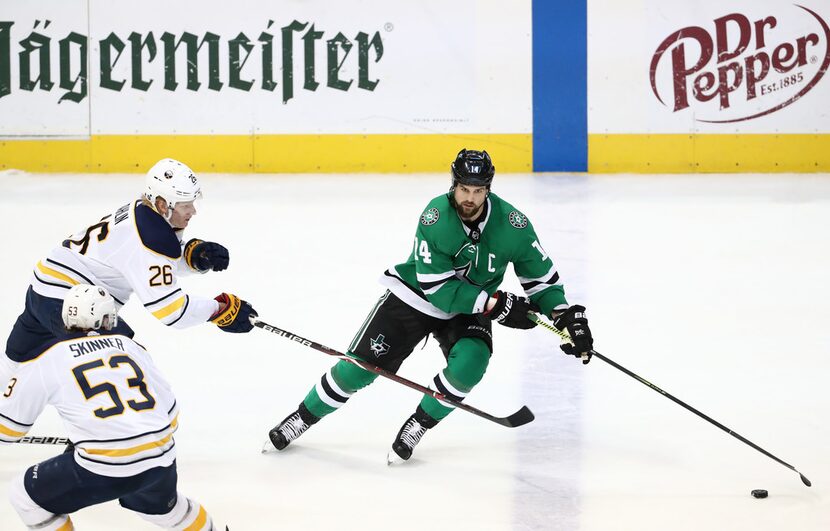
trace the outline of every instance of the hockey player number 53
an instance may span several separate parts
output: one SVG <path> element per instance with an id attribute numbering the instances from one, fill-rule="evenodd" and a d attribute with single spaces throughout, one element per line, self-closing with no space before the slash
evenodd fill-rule
<path id="1" fill-rule="evenodd" d="M 106 366 L 104 361 L 100 359 L 74 367 L 72 371 L 84 396 L 88 400 L 99 394 L 108 393 L 114 407 L 106 408 L 99 408 L 94 411 L 94 415 L 100 418 L 106 418 L 124 413 L 125 407 L 118 393 L 116 386 L 109 382 L 105 382 L 92 386 L 85 375 L 87 371 Z M 146 399 L 142 401 L 128 400 L 127 404 L 132 410 L 139 411 L 153 409 L 156 403 L 155 399 L 147 390 L 143 372 L 138 365 L 126 355 L 115 355 L 110 358 L 108 363 L 109 367 L 116 368 L 120 365 L 129 364 L 136 377 L 127 379 L 127 385 L 132 388 L 137 388 L 139 393 Z"/>

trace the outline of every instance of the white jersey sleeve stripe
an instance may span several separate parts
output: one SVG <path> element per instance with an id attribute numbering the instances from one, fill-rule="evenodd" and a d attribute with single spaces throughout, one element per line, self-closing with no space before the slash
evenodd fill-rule
<path id="1" fill-rule="evenodd" d="M 12 438 L 13 440 L 17 440 L 26 434 L 33 424 L 26 424 L 15 420 L 7 416 L 0 414 L 0 440 L 5 440 L 5 438 Z"/>
<path id="2" fill-rule="evenodd" d="M 45 289 L 47 290 L 51 290 L 51 288 L 44 288 L 44 286 L 50 286 L 56 288 L 60 288 L 64 290 L 68 290 L 71 286 L 64 284 L 60 284 L 46 281 L 42 278 L 40 278 L 36 272 L 33 272 L 33 279 L 31 283 L 33 290 L 36 286 L 36 292 L 41 293 L 41 290 Z M 52 289 L 51 294 L 51 298 L 61 298 L 64 296 L 63 292 L 56 293 Z"/>
<path id="3" fill-rule="evenodd" d="M 432 287 L 426 288 L 423 284 L 420 286 L 422 290 L 425 295 L 429 295 L 434 293 L 438 291 L 445 285 L 446 281 L 438 284 Z"/>
<path id="4" fill-rule="evenodd" d="M 85 276 L 76 270 L 66 265 L 46 257 L 46 262 L 53 265 L 64 269 L 65 270 L 69 271 L 88 284 L 93 285 L 94 283 Z"/>
<path id="5" fill-rule="evenodd" d="M 181 290 L 182 289 L 178 288 L 165 295 L 154 301 L 150 302 L 144 304 L 145 307 L 149 307 L 157 304 L 161 302 L 175 294 L 181 291 Z"/>
<path id="6" fill-rule="evenodd" d="M 526 289 L 525 292 L 527 296 L 531 296 L 548 288 L 552 285 L 562 285 L 561 283 L 547 284 L 542 283 L 532 288 Z"/>
<path id="7" fill-rule="evenodd" d="M 8 425 L 13 425 L 23 429 L 27 429 L 31 427 L 34 423 L 29 423 L 29 424 L 18 421 L 12 418 L 2 414 L 0 414 L 0 418 L 0 422 L 4 422 Z"/>
<path id="8" fill-rule="evenodd" d="M 455 270 L 451 271 L 447 271 L 435 274 L 416 273 L 417 280 L 422 283 L 429 283 L 444 280 L 451 278 L 455 276 Z"/>
<path id="9" fill-rule="evenodd" d="M 190 301 L 190 297 L 186 295 L 185 298 L 185 303 L 178 317 L 172 321 L 168 323 L 167 324 L 166 322 L 167 326 L 172 326 L 174 325 L 182 319 L 186 313 L 189 306 Z"/>
<path id="10" fill-rule="evenodd" d="M 71 286 L 78 285 L 80 282 L 54 269 L 48 267 L 43 264 L 42 261 L 39 261 L 36 266 L 39 271 L 44 274 L 67 283 L 71 285 Z"/>
<path id="11" fill-rule="evenodd" d="M 156 311 L 152 312 L 152 315 L 158 319 L 161 320 L 168 316 L 182 307 L 185 303 L 186 297 L 182 296 L 177 299 L 171 303 Z"/>
<path id="12" fill-rule="evenodd" d="M 482 290 L 476 299 L 474 304 L 472 313 L 475 314 L 484 312 L 487 301 L 489 300 L 490 296 L 487 292 Z"/>
<path id="13" fill-rule="evenodd" d="M 552 264 L 550 268 L 546 274 L 540 277 L 536 278 L 529 278 L 518 276 L 518 279 L 521 284 L 526 284 L 536 282 L 548 282 L 557 272 L 554 266 Z"/>
<path id="14" fill-rule="evenodd" d="M 519 276 L 519 280 L 525 292 L 529 297 L 544 290 L 552 286 L 562 286 L 558 272 L 552 264 L 547 274 L 537 278 L 528 278 Z"/>
<path id="15" fill-rule="evenodd" d="M 14 430 L 5 426 L 0 422 L 0 435 L 10 437 L 16 439 L 23 437 L 26 433 L 26 431 L 20 432 Z"/>

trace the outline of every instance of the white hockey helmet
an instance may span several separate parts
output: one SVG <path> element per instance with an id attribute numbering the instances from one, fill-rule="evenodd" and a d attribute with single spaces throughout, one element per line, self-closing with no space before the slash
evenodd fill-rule
<path id="1" fill-rule="evenodd" d="M 146 189 L 144 195 L 149 201 L 154 209 L 156 209 L 156 199 L 160 197 L 166 200 L 170 213 L 177 203 L 194 201 L 202 197 L 201 188 L 197 178 L 191 169 L 186 165 L 174 159 L 167 158 L 159 161 L 149 170 L 146 176 Z"/>
<path id="2" fill-rule="evenodd" d="M 105 288 L 84 284 L 79 284 L 70 288 L 63 302 L 62 311 L 63 322 L 66 328 L 92 329 L 96 330 L 101 328 L 109 330 L 117 326 L 117 313 L 114 299 Z"/>

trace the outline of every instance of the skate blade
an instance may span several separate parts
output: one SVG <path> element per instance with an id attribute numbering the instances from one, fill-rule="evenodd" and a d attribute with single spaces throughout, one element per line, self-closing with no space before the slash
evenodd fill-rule
<path id="1" fill-rule="evenodd" d="M 277 452 L 277 448 L 273 445 L 269 437 L 265 442 L 261 450 L 261 453 L 264 454 L 270 453 Z"/>
<path id="2" fill-rule="evenodd" d="M 387 455 L 387 466 L 397 466 L 402 464 L 407 461 L 403 459 L 394 452 L 394 450 L 390 450 Z"/>

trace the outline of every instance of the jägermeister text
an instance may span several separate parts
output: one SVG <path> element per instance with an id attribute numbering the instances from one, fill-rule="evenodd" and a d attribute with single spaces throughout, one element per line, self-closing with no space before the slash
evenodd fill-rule
<path id="1" fill-rule="evenodd" d="M 36 20 L 29 36 L 12 44 L 11 29 L 15 22 L 0 20 L 0 99 L 13 91 L 12 65 L 16 63 L 19 83 L 16 88 L 23 91 L 52 91 L 56 81 L 61 92 L 58 101 L 82 102 L 88 95 L 89 68 L 100 68 L 100 88 L 119 92 L 127 88 L 140 91 L 159 90 L 176 91 L 182 88 L 193 91 L 204 89 L 216 91 L 227 90 L 251 91 L 255 88 L 272 92 L 279 87 L 284 104 L 295 96 L 294 68 L 302 64 L 303 90 L 316 91 L 325 76 L 325 87 L 346 92 L 356 83 L 358 89 L 373 91 L 380 81 L 370 77 L 370 63 L 378 63 L 383 55 L 383 44 L 379 31 L 371 34 L 361 31 L 350 38 L 340 32 L 328 38 L 314 23 L 295 21 L 272 32 L 273 20 L 254 39 L 241 31 L 230 39 L 208 31 L 199 35 L 185 31 L 179 34 L 132 31 L 127 35 L 111 33 L 98 41 L 98 56 L 88 55 L 89 37 L 72 31 L 55 42 L 49 31 L 50 21 Z M 156 79 L 147 73 L 159 62 L 163 63 L 163 79 Z M 177 76 L 177 61 L 186 63 L 186 76 Z M 56 56 L 58 64 L 58 79 L 53 79 L 52 63 Z M 353 72 L 356 61 L 357 80 L 347 76 L 343 70 Z M 245 66 L 257 54 L 261 67 L 257 73 L 255 61 Z M 207 68 L 206 84 L 201 82 L 199 72 Z M 318 72 L 318 61 L 325 64 L 324 72 Z M 129 74 L 119 75 L 115 72 L 126 72 L 125 61 L 129 66 Z M 228 54 L 221 53 L 223 46 Z"/>

